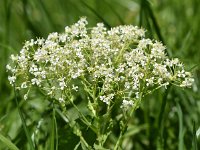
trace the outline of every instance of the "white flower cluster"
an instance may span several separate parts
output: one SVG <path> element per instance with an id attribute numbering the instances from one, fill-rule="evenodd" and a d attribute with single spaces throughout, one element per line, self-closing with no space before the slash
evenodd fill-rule
<path id="1" fill-rule="evenodd" d="M 29 91 L 31 87 L 36 86 L 42 90 L 45 94 L 63 102 L 67 100 L 68 93 L 74 93 L 79 92 L 79 87 L 74 81 L 79 80 L 88 88 L 84 88 L 86 93 L 90 92 L 89 95 L 92 95 L 90 91 L 94 91 L 96 98 L 108 104 L 113 103 L 115 99 L 121 99 L 122 107 L 132 106 L 136 103 L 134 101 L 141 98 L 146 93 L 150 92 L 154 89 L 164 86 L 166 87 L 169 83 L 171 83 L 181 87 L 190 87 L 194 80 L 189 72 L 186 72 L 182 63 L 176 58 L 171 60 L 166 56 L 165 49 L 166 49 L 161 42 L 145 38 L 145 31 L 135 26 L 130 25 L 114 27 L 109 30 L 106 29 L 102 23 L 98 23 L 96 27 L 90 28 L 86 28 L 87 22 L 86 18 L 82 18 L 76 23 L 69 27 L 67 26 L 64 33 L 59 33 L 55 32 L 48 35 L 47 39 L 39 38 L 41 39 L 27 41 L 24 45 L 18 56 L 11 55 L 12 63 L 7 65 L 7 70 L 12 73 L 8 78 L 11 85 L 15 84 L 18 89 L 25 89 Z"/>

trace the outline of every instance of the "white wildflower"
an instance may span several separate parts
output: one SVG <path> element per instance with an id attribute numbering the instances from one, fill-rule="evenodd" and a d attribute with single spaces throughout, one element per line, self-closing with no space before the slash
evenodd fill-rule
<path id="1" fill-rule="evenodd" d="M 12 69 L 12 68 L 8 63 L 6 66 L 7 71 L 13 70 Z"/>
<path id="2" fill-rule="evenodd" d="M 133 102 L 132 100 L 125 100 L 125 98 L 122 102 L 122 104 L 121 108 L 125 108 L 126 109 L 132 107 L 134 103 Z"/>
<path id="3" fill-rule="evenodd" d="M 73 83 L 72 88 L 73 90 L 77 92 L 78 90 L 78 86 L 75 86 Z"/>
<path id="4" fill-rule="evenodd" d="M 33 85 L 35 85 L 40 86 L 41 80 L 36 78 L 35 78 L 31 79 L 32 86 Z"/>
<path id="5" fill-rule="evenodd" d="M 65 102 L 63 98 L 61 98 L 63 97 L 59 98 L 59 102 L 62 103 L 64 103 Z"/>
<path id="6" fill-rule="evenodd" d="M 64 78 L 60 78 L 59 81 L 60 81 L 59 84 L 61 90 L 65 90 L 64 89 L 66 86 L 66 84 L 64 80 L 66 79 Z"/>
<path id="7" fill-rule="evenodd" d="M 149 78 L 151 79 L 146 79 L 146 86 L 152 86 L 154 83 L 154 77 Z"/>
<path id="8" fill-rule="evenodd" d="M 28 98 L 28 94 L 25 94 L 24 96 L 24 100 L 27 100 Z"/>
<path id="9" fill-rule="evenodd" d="M 16 76 L 8 76 L 8 79 L 11 85 L 13 85 L 14 84 L 16 80 Z"/>
<path id="10" fill-rule="evenodd" d="M 106 29 L 103 23 L 98 23 L 96 27 L 87 28 L 88 21 L 83 17 L 76 23 L 70 26 L 65 27 L 65 31 L 61 33 L 54 32 L 49 34 L 46 39 L 40 38 L 34 40 L 26 41 L 19 54 L 17 55 L 11 55 L 11 63 L 6 66 L 7 69 L 10 74 L 8 78 L 11 85 L 15 85 L 21 90 L 31 90 L 32 84 L 42 90 L 44 94 L 56 99 L 62 104 L 69 93 L 74 94 L 80 92 L 85 95 L 89 95 L 109 105 L 115 103 L 115 99 L 121 99 L 121 109 L 122 108 L 132 107 L 134 100 L 141 98 L 145 94 L 149 93 L 153 90 L 163 86 L 166 88 L 171 82 L 181 87 L 191 87 L 194 81 L 190 72 L 184 71 L 184 65 L 180 62 L 178 58 L 170 59 L 166 54 L 166 48 L 161 42 L 154 40 L 145 37 L 145 30 L 135 26 L 129 25 L 113 27 L 110 30 Z M 76 86 L 71 83 L 82 83 L 81 87 L 84 86 L 83 90 L 79 90 L 79 86 Z M 125 95 L 129 100 L 122 99 L 122 95 Z"/>
<path id="11" fill-rule="evenodd" d="M 18 58 L 18 57 L 12 54 L 10 57 L 12 61 L 16 61 Z"/>
<path id="12" fill-rule="evenodd" d="M 137 92 L 135 94 L 136 99 L 139 99 L 139 94 L 141 93 Z"/>
<path id="13" fill-rule="evenodd" d="M 28 86 L 27 87 L 27 82 L 23 82 L 21 85 L 21 88 L 27 88 Z"/>
<path id="14" fill-rule="evenodd" d="M 110 104 L 111 100 L 114 98 L 114 94 L 108 94 L 110 95 L 106 95 L 100 96 L 100 100 L 107 104 Z"/>
<path id="15" fill-rule="evenodd" d="M 194 81 L 194 79 L 192 78 L 185 78 L 184 82 L 183 80 L 180 86 L 181 87 L 191 87 Z"/>

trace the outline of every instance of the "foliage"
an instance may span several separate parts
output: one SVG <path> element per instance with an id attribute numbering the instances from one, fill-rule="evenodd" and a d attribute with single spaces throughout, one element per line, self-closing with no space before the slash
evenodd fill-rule
<path id="1" fill-rule="evenodd" d="M 122 145 L 123 149 L 198 149 L 200 141 L 196 133 L 199 127 L 200 121 L 198 116 L 200 115 L 199 74 L 199 61 L 200 55 L 198 39 L 200 35 L 198 30 L 200 5 L 198 0 L 194 0 L 190 1 L 184 0 L 180 2 L 177 0 L 159 1 L 155 0 L 151 1 L 142 0 L 138 1 L 125 0 L 101 0 L 103 1 L 91 0 L 84 1 L 78 0 L 71 0 L 47 1 L 35 0 L 37 1 L 2 0 L 0 3 L 0 16 L 0 26 L 1 52 L 0 59 L 1 63 L 0 70 L 0 97 L 1 101 L 0 118 L 0 130 L 1 134 L 0 149 L 6 149 L 15 145 L 20 149 L 31 149 L 31 141 L 38 144 L 34 145 L 35 149 L 62 149 L 67 147 L 72 150 L 75 146 L 78 150 L 85 143 L 79 143 L 78 132 L 71 131 L 68 118 L 58 109 L 54 109 L 53 104 L 48 102 L 42 92 L 36 89 L 30 92 L 28 101 L 24 101 L 21 95 L 15 95 L 7 79 L 8 74 L 5 71 L 5 67 L 8 62 L 8 58 L 11 53 L 17 53 L 22 46 L 22 42 L 28 39 L 39 37 L 47 37 L 48 33 L 62 30 L 66 24 L 68 25 L 72 24 L 78 20 L 80 16 L 87 16 L 91 26 L 98 22 L 102 22 L 109 28 L 122 24 L 130 24 L 142 26 L 148 30 L 148 37 L 157 39 L 163 42 L 169 49 L 167 50 L 170 57 L 178 57 L 186 64 L 186 68 L 191 69 L 195 78 L 195 82 L 191 90 L 183 90 L 173 86 L 170 87 L 166 90 L 163 88 L 146 97 L 142 103 L 140 108 L 135 111 L 129 121 L 127 132 L 123 137 L 124 141 Z M 95 135 L 90 128 L 81 123 L 82 118 L 75 108 L 67 106 L 68 117 L 79 122 L 70 124 L 76 128 L 81 128 L 85 140 L 90 145 L 94 143 Z M 109 139 L 108 144 L 115 143 L 120 135 L 120 124 L 113 122 L 114 126 L 113 133 Z M 80 101 L 74 101 L 81 113 L 87 114 L 83 105 Z M 77 95 L 77 100 L 84 99 L 86 95 Z M 112 115 L 114 115 L 119 108 L 115 107 Z M 99 118 L 103 126 L 107 126 L 102 123 L 103 118 Z M 21 113 L 19 117 L 18 111 L 18 107 Z M 19 103 L 16 105 L 15 98 Z M 20 117 L 24 118 L 21 123 Z M 9 144 L 11 140 L 13 144 Z M 101 149 L 96 145 L 97 149 Z"/>

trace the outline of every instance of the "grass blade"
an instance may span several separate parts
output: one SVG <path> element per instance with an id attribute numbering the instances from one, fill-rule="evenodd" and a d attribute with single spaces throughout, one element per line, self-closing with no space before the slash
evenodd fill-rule
<path id="1" fill-rule="evenodd" d="M 21 111 L 17 97 L 17 92 L 15 86 L 14 87 L 15 99 L 17 106 L 18 111 L 22 122 L 23 128 L 25 132 L 28 142 L 30 146 L 31 150 L 34 150 L 34 145 L 31 139 L 31 136 L 29 132 L 26 124 L 25 119 Z"/>
<path id="2" fill-rule="evenodd" d="M 193 122 L 193 137 L 192 146 L 192 150 L 198 150 L 197 141 L 196 128 L 195 122 Z"/>
<path id="3" fill-rule="evenodd" d="M 117 11 L 110 5 L 107 1 L 103 0 L 108 6 L 113 13 L 117 18 L 119 20 L 120 24 L 124 25 L 125 24 L 124 21 Z"/>
<path id="4" fill-rule="evenodd" d="M 56 109 L 57 115 L 58 113 L 60 117 L 67 123 L 69 123 L 69 119 L 58 109 Z"/>
<path id="5" fill-rule="evenodd" d="M 167 102 L 167 97 L 169 92 L 171 88 L 171 85 L 169 85 L 169 86 L 165 92 L 164 96 L 163 97 L 161 107 L 158 118 L 157 125 L 158 130 L 156 135 L 157 137 L 157 142 L 156 140 L 157 144 L 157 149 L 164 149 L 163 144 L 163 138 L 164 140 L 163 135 L 163 120 L 165 112 L 165 110 Z"/>
<path id="6" fill-rule="evenodd" d="M 0 133 L 0 141 L 2 141 L 9 149 L 14 150 L 19 150 L 12 142 Z"/>
<path id="7" fill-rule="evenodd" d="M 50 149 L 53 150 L 58 150 L 58 139 L 57 124 L 55 114 L 55 109 L 53 104 L 53 108 L 52 121 L 52 127 L 51 138 L 51 142 Z M 55 142 L 56 139 L 56 144 Z"/>
<path id="8" fill-rule="evenodd" d="M 4 4 L 5 17 L 4 15 L 5 21 L 1 22 L 4 24 L 4 33 L 2 37 L 0 37 L 3 44 L 4 45 L 6 46 L 9 45 L 10 29 L 11 14 L 12 6 L 12 1 L 4 0 L 4 2 L 3 0 Z M 3 71 L 7 61 L 8 55 L 8 49 L 5 48 L 1 50 L 0 61 L 1 59 L 0 64 L 1 62 L 0 69 L 0 92 L 4 92 L 2 91 L 4 86 L 4 84 L 3 86 L 4 82 L 5 72 Z"/>
<path id="9" fill-rule="evenodd" d="M 86 6 L 86 8 L 87 8 L 92 12 L 104 23 L 106 27 L 110 29 L 111 27 L 111 26 L 103 17 L 99 15 L 97 11 L 90 6 L 85 2 L 82 0 L 81 1 L 84 6 Z"/>
<path id="10" fill-rule="evenodd" d="M 159 39 L 159 40 L 163 42 L 163 45 L 165 43 L 163 38 L 161 34 L 160 28 L 158 24 L 154 14 L 152 10 L 149 2 L 145 0 L 147 5 L 147 9 L 149 13 L 150 18 L 151 18 L 153 24 L 157 35 Z"/>
<path id="11" fill-rule="evenodd" d="M 44 0 L 39 0 L 39 4 L 41 5 L 42 9 L 43 10 L 45 14 L 47 19 L 48 19 L 49 23 L 53 28 L 57 30 L 56 25 L 53 20 L 52 16 L 51 15 L 48 11 L 43 1 Z"/>
<path id="12" fill-rule="evenodd" d="M 143 17 L 144 19 L 143 15 L 147 16 L 145 17 L 145 21 L 146 19 L 147 21 L 148 28 L 151 28 L 150 22 L 151 20 L 154 30 L 155 28 L 156 35 L 157 35 L 159 40 L 162 41 L 162 42 L 165 46 L 165 42 L 163 37 L 161 33 L 161 31 L 155 16 L 148 0 L 141 0 L 140 7 L 141 5 L 140 12 L 140 16 L 139 25 L 142 26 L 144 24 Z M 166 51 L 168 56 L 170 56 L 169 50 Z"/>
<path id="13" fill-rule="evenodd" d="M 31 30 L 35 37 L 41 37 L 41 34 L 37 27 L 34 26 L 34 25 L 29 18 L 28 14 L 27 5 L 27 0 L 22 0 L 23 4 L 23 13 L 24 21 L 27 27 Z"/>
<path id="14" fill-rule="evenodd" d="M 178 102 L 177 103 L 177 110 L 179 122 L 179 139 L 178 148 L 179 150 L 183 150 L 184 149 L 184 145 L 183 140 L 184 142 L 184 137 L 183 122 L 183 116 L 181 108 Z"/>
<path id="15" fill-rule="evenodd" d="M 171 87 L 171 85 L 170 85 L 165 92 L 164 97 L 163 95 L 162 103 L 159 115 L 158 120 L 158 127 L 159 129 L 162 125 L 162 123 L 164 116 L 163 118 L 164 114 L 167 101 L 167 97 Z"/>
<path id="16" fill-rule="evenodd" d="M 142 27 L 143 23 L 143 14 L 144 10 L 143 12 L 144 8 L 143 10 L 144 3 L 143 5 L 143 0 L 140 1 L 140 6 L 139 19 L 139 27 Z"/>

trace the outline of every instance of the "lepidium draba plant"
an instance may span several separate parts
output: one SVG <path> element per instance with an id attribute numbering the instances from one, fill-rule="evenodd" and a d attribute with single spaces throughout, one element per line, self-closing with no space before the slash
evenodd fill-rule
<path id="1" fill-rule="evenodd" d="M 81 18 L 78 22 L 71 26 L 65 27 L 65 32 L 61 33 L 50 33 L 46 39 L 40 38 L 34 40 L 26 41 L 23 47 L 18 55 L 11 55 L 11 63 L 7 65 L 7 69 L 10 73 L 9 80 L 11 85 L 15 85 L 15 87 L 23 96 L 26 101 L 29 97 L 29 92 L 36 88 L 42 91 L 45 96 L 49 97 L 49 101 L 55 104 L 54 106 L 61 110 L 62 114 L 68 119 L 68 123 L 76 135 L 80 137 L 80 141 L 82 148 L 89 149 L 101 149 L 105 148 L 118 149 L 122 146 L 123 136 L 126 131 L 128 121 L 132 114 L 139 106 L 144 96 L 159 88 L 164 86 L 166 89 L 169 84 L 181 87 L 190 87 L 194 81 L 190 72 L 184 71 L 184 65 L 180 62 L 178 58 L 169 59 L 165 52 L 166 48 L 161 42 L 145 38 L 145 30 L 131 25 L 120 26 L 109 29 L 111 30 L 106 29 L 102 23 L 98 23 L 94 28 L 86 28 L 87 22 L 86 18 Z M 96 139 L 92 145 L 87 143 L 84 137 L 79 123 L 76 118 L 70 118 L 68 112 L 71 108 L 75 109 L 82 123 L 86 125 L 88 129 L 95 133 Z M 119 125 L 120 133 L 114 144 L 109 138 L 115 125 Z M 79 109 L 79 105 L 83 106 L 84 110 Z"/>

